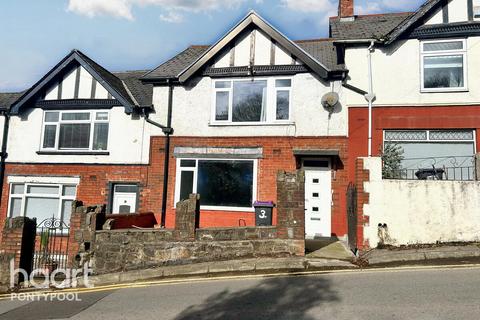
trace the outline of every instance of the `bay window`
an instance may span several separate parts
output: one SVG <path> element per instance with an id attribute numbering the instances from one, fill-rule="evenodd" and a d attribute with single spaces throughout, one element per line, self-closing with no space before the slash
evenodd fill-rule
<path id="1" fill-rule="evenodd" d="M 443 91 L 450 91 L 467 90 L 467 78 L 466 61 L 467 57 L 466 52 L 466 40 L 443 40 L 441 41 L 427 41 L 421 42 L 421 60 L 422 66 L 421 70 L 422 76 L 422 91 L 426 92 Z"/>
<path id="2" fill-rule="evenodd" d="M 175 203 L 188 198 L 191 193 L 196 193 L 200 194 L 202 208 L 216 210 L 251 210 L 256 194 L 256 184 L 257 164 L 256 160 L 191 159 L 178 159 L 177 164 Z"/>
<path id="3" fill-rule="evenodd" d="M 70 220 L 72 204 L 76 196 L 76 185 L 64 184 L 44 184 L 22 183 L 10 183 L 9 210 L 9 217 L 13 217 L 24 216 L 37 219 L 37 225 L 46 219 L 54 218 L 63 221 L 66 225 L 70 225 Z"/>
<path id="4" fill-rule="evenodd" d="M 105 111 L 44 111 L 44 118 L 42 144 L 42 150 L 74 150 L 97 151 L 103 151 L 107 150 L 109 125 L 109 113 Z"/>
<path id="5" fill-rule="evenodd" d="M 218 80 L 214 81 L 214 94 L 213 101 L 214 111 L 212 117 L 212 122 L 217 124 L 226 123 L 234 124 L 245 123 L 268 123 L 286 121 L 290 120 L 291 83 L 291 79 L 286 79 L 273 78 L 269 79 L 249 79 L 227 80 Z"/>

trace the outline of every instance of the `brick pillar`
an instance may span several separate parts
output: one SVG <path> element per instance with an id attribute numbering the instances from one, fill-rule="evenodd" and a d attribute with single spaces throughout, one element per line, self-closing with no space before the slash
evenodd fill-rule
<path id="1" fill-rule="evenodd" d="M 277 177 L 277 231 L 278 237 L 282 239 L 303 240 L 305 239 L 305 192 L 304 188 L 305 182 L 304 170 L 299 170 L 295 173 L 278 172 Z"/>
<path id="2" fill-rule="evenodd" d="M 100 230 L 105 220 L 105 215 L 106 211 L 105 205 L 93 206 L 88 207 L 83 205 L 81 201 L 75 201 L 72 205 L 72 212 L 70 222 L 70 226 L 68 244 L 69 248 L 68 251 L 68 266 L 78 268 L 82 266 L 89 259 L 86 259 L 93 247 L 95 239 L 95 234 L 96 230 Z"/>
<path id="3" fill-rule="evenodd" d="M 14 259 L 14 268 L 22 268 L 29 274 L 31 273 L 36 233 L 36 219 L 32 219 L 24 217 L 7 218 L 2 234 L 2 242 L 0 245 L 0 251 L 4 258 L 9 257 Z M 17 278 L 16 282 L 24 280 Z"/>
<path id="4" fill-rule="evenodd" d="M 174 234 L 176 240 L 185 241 L 195 241 L 195 231 L 198 224 L 199 217 L 200 199 L 200 195 L 195 194 L 191 194 L 189 199 L 182 201 L 178 202 L 176 206 L 175 219 L 175 230 Z"/>
<path id="5" fill-rule="evenodd" d="M 364 169 L 364 158 L 356 158 L 355 175 L 355 181 L 357 188 L 357 247 L 361 250 L 369 249 L 370 245 L 367 240 L 364 239 L 364 225 L 369 223 L 369 217 L 364 214 L 364 205 L 369 203 L 369 194 L 365 191 L 364 187 L 364 183 L 370 181 L 370 174 L 369 170 Z"/>

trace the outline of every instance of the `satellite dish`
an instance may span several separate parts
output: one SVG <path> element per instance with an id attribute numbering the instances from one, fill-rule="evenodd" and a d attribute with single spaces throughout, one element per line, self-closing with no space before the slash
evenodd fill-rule
<path id="1" fill-rule="evenodd" d="M 321 102 L 325 109 L 332 111 L 339 101 L 339 96 L 337 93 L 333 92 L 328 92 L 330 93 L 327 93 L 322 97 Z"/>

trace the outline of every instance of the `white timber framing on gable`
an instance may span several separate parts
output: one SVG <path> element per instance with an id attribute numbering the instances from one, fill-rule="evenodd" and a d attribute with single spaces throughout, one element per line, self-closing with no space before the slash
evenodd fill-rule
<path id="1" fill-rule="evenodd" d="M 106 90 L 104 86 L 97 81 L 86 69 L 81 66 L 78 66 L 62 77 L 60 77 L 58 82 L 46 90 L 45 100 L 83 99 L 113 99 L 112 95 Z"/>
<path id="2" fill-rule="evenodd" d="M 64 107 L 75 108 L 100 108 L 118 106 L 123 106 L 127 114 L 132 113 L 137 104 L 122 81 L 78 50 L 74 50 L 63 59 L 36 83 L 29 89 L 11 106 L 11 114 L 18 114 L 21 108 L 25 106 L 30 107 L 40 107 L 44 109 Z"/>
<path id="3" fill-rule="evenodd" d="M 191 64 L 177 75 L 179 82 L 185 82 L 189 79 L 198 71 L 206 66 L 216 68 L 239 67 L 268 66 L 283 66 L 302 65 L 326 80 L 329 76 L 330 70 L 320 62 L 305 51 L 292 41 L 282 34 L 257 14 L 252 11 L 239 23 Z"/>
<path id="4" fill-rule="evenodd" d="M 232 44 L 219 53 L 217 57 L 210 66 L 216 68 L 251 66 L 264 66 L 287 65 L 294 65 L 300 62 L 295 57 L 290 54 L 283 48 L 277 44 L 275 40 L 271 38 L 261 30 L 256 28 L 238 37 Z"/>

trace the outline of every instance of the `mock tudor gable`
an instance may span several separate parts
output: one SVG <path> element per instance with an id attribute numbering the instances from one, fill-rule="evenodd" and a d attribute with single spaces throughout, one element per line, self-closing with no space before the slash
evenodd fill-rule
<path id="1" fill-rule="evenodd" d="M 337 63 L 336 48 L 328 41 L 311 41 L 311 43 L 297 42 L 292 41 L 278 31 L 256 13 L 252 11 L 216 43 L 211 46 L 192 46 L 172 59 L 145 75 L 142 80 L 146 82 L 159 82 L 169 79 L 183 83 L 187 81 L 194 75 L 201 72 L 206 76 L 214 77 L 245 76 L 262 76 L 295 74 L 305 72 L 311 72 L 326 80 L 333 77 L 342 78 L 346 73 L 343 67 Z M 324 61 L 323 56 L 327 57 L 328 62 Z"/>
<path id="2" fill-rule="evenodd" d="M 144 98 L 140 93 L 136 99 L 134 93 L 137 86 L 144 86 L 137 80 L 129 83 L 130 87 L 119 77 L 130 78 L 124 72 L 118 76 L 108 71 L 78 50 L 73 50 L 42 78 L 34 85 L 20 96 L 11 106 L 11 114 L 18 114 L 23 107 L 38 107 L 44 109 L 99 109 L 110 108 L 114 106 L 123 106 L 126 113 L 133 113 L 135 108 L 143 106 Z M 135 78 L 140 77 L 136 73 Z"/>

